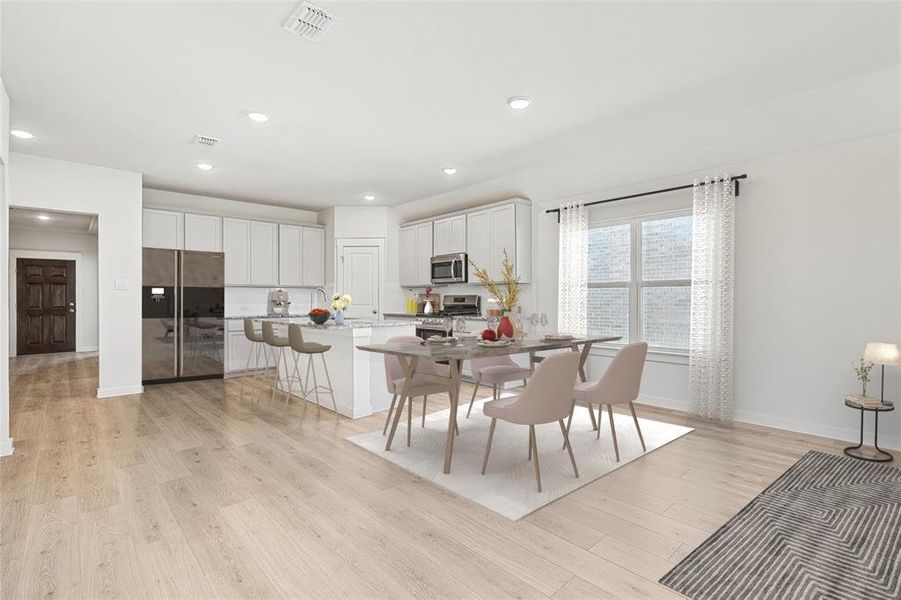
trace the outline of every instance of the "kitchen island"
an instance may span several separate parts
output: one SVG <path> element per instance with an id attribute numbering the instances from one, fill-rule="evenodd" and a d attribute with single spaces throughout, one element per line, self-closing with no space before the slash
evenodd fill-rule
<path id="1" fill-rule="evenodd" d="M 393 336 L 415 336 L 415 324 L 409 321 L 389 320 L 348 319 L 341 327 L 330 322 L 323 326 L 315 326 L 305 317 L 261 318 L 260 322 L 270 320 L 275 324 L 277 333 L 287 337 L 287 326 L 293 323 L 302 324 L 304 340 L 332 346 L 325 356 L 334 389 L 338 413 L 353 418 L 363 417 L 387 408 L 391 397 L 387 392 L 383 357 L 358 350 L 357 346 L 384 343 Z M 318 367 L 317 375 L 319 384 L 324 386 L 325 378 L 318 356 L 314 364 Z M 320 394 L 320 401 L 323 407 L 331 409 L 331 400 L 328 394 Z M 300 375 L 305 375 L 307 356 L 301 356 Z M 289 349 L 285 349 L 289 366 L 293 372 L 293 355 Z M 299 387 L 292 383 L 292 392 L 299 397 Z M 312 394 L 309 400 L 314 401 Z"/>

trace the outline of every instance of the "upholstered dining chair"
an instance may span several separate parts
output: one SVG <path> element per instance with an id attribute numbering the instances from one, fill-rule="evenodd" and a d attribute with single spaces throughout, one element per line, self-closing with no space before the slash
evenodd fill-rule
<path id="1" fill-rule="evenodd" d="M 492 400 L 483 404 L 483 413 L 492 419 L 483 461 L 482 476 L 486 470 L 497 419 L 529 426 L 529 458 L 533 461 L 538 491 L 541 492 L 541 484 L 535 425 L 557 421 L 564 439 L 564 446 L 568 451 L 575 476 L 579 476 L 564 420 L 572 411 L 572 393 L 580 362 L 580 352 L 564 352 L 545 358 L 537 367 L 524 392 L 517 396 Z"/>
<path id="2" fill-rule="evenodd" d="M 592 405 L 598 404 L 598 439 L 600 435 L 600 416 L 602 406 L 606 405 L 614 449 L 617 463 L 620 459 L 612 408 L 616 404 L 628 404 L 638 435 L 642 450 L 646 452 L 646 447 L 634 407 L 633 402 L 638 398 L 642 374 L 648 347 L 647 343 L 642 342 L 626 345 L 616 354 L 603 375 L 598 381 L 577 383 L 573 392 L 573 410 L 576 404 L 588 406 L 590 411 Z M 567 431 L 571 427 L 572 412 L 567 423 Z"/>
<path id="3" fill-rule="evenodd" d="M 508 382 L 522 380 L 525 387 L 528 378 L 532 375 L 531 369 L 521 367 L 515 363 L 510 355 L 488 357 L 470 360 L 472 376 L 475 381 L 475 385 L 465 418 L 469 418 L 478 389 L 480 385 L 490 385 L 493 391 L 492 396 L 493 401 L 498 398 L 498 387 Z"/>
<path id="4" fill-rule="evenodd" d="M 423 404 L 422 427 L 425 422 L 427 395 L 439 393 L 451 393 L 454 386 L 448 375 L 448 367 L 426 359 L 419 359 L 413 379 L 408 400 L 407 419 L 407 447 L 411 443 L 413 397 L 423 397 Z M 405 375 L 399 359 L 395 355 L 384 354 L 384 362 L 387 388 L 389 393 L 393 394 L 383 430 L 383 436 L 387 433 L 388 426 L 395 410 L 403 411 L 402 398 L 401 404 L 397 404 L 398 396 L 403 392 L 406 381 Z M 418 343 L 422 341 L 418 336 L 396 336 L 388 339 L 386 343 Z M 417 378 L 417 374 L 434 375 L 448 377 L 447 383 Z"/>

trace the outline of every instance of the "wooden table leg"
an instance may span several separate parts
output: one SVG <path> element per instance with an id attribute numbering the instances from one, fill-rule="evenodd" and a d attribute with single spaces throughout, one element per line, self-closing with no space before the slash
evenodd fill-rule
<path id="1" fill-rule="evenodd" d="M 403 356 L 397 356 L 398 359 L 404 372 L 405 380 L 403 389 L 398 401 L 397 409 L 396 409 L 390 433 L 386 443 L 385 450 L 389 452 L 403 411 L 404 403 L 409 396 L 412 386 L 413 378 L 419 361 L 418 357 L 414 357 L 410 360 Z"/>
<path id="2" fill-rule="evenodd" d="M 579 365 L 579 376 L 582 382 L 587 382 L 587 377 L 585 371 L 585 365 L 587 361 L 592 344 L 592 342 L 588 342 L 583 345 L 581 351 Z M 594 411 L 592 405 L 587 405 L 593 430 L 599 430 L 598 420 L 595 419 Z M 578 344 L 572 344 L 573 351 L 579 351 Z"/>
<path id="3" fill-rule="evenodd" d="M 459 360 L 450 360 L 450 373 L 452 382 L 452 386 L 450 394 L 450 406 L 448 426 L 446 438 L 446 445 L 445 458 L 443 472 L 446 474 L 450 473 L 452 458 L 459 398 L 461 378 Z"/>

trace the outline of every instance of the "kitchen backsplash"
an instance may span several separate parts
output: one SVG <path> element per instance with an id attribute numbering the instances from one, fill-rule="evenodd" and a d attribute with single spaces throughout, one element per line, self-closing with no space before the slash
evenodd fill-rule
<path id="1" fill-rule="evenodd" d="M 450 285 L 433 286 L 433 293 L 440 294 L 442 301 L 445 296 L 451 295 L 476 294 L 481 297 L 481 304 L 483 316 L 487 307 L 487 303 L 490 296 L 485 292 L 485 288 L 481 285 L 467 284 L 450 284 Z M 531 297 L 530 284 L 521 284 L 521 299 L 520 304 L 523 314 L 527 315 L 531 309 Z M 403 306 L 386 308 L 386 312 L 404 312 Z M 418 287 L 413 289 L 413 293 L 418 295 L 424 293 L 425 288 Z M 410 294 L 410 288 L 404 288 L 403 293 L 404 299 Z"/>
<path id="2" fill-rule="evenodd" d="M 289 310 L 290 314 L 307 314 L 310 309 L 310 302 L 311 288 L 288 288 L 226 287 L 224 296 L 225 300 L 225 317 L 252 315 L 262 315 L 267 313 L 269 292 L 275 289 L 283 289 L 288 291 L 290 304 Z M 319 295 L 317 305 L 323 305 L 324 301 Z M 326 287 L 326 291 L 329 296 L 332 292 L 331 287 Z"/>

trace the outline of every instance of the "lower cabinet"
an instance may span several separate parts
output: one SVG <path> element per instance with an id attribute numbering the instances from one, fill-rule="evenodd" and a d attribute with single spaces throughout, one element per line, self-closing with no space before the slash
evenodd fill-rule
<path id="1" fill-rule="evenodd" d="M 255 343 L 247 339 L 243 330 L 243 320 L 232 320 L 228 322 L 226 341 L 225 373 L 234 373 L 244 371 L 247 367 L 249 355 L 250 357 L 250 369 L 253 369 L 256 355 Z M 263 348 L 260 348 L 260 363 L 261 367 L 267 362 L 264 358 Z M 267 352 L 270 358 L 268 362 L 270 366 L 274 366 L 275 362 L 272 358 L 272 352 Z M 257 331 L 259 334 L 261 326 L 257 325 Z"/>

